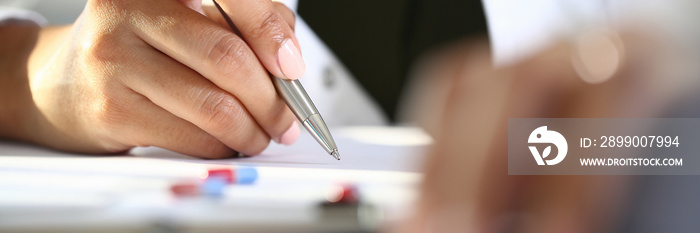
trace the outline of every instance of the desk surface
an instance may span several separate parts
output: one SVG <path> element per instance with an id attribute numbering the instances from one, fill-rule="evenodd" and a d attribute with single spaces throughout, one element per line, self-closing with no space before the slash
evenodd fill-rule
<path id="1" fill-rule="evenodd" d="M 335 128 L 334 135 L 344 157 L 339 162 L 325 153 L 308 134 L 303 133 L 298 142 L 292 146 L 270 145 L 260 156 L 217 160 L 202 160 L 158 148 L 136 148 L 126 155 L 113 156 L 80 155 L 61 153 L 18 143 L 0 142 L 0 229 L 15 231 L 113 231 L 118 232 L 139 231 L 194 232 L 227 229 L 296 232 L 322 232 L 370 230 L 380 222 L 394 221 L 410 211 L 411 203 L 415 197 L 415 189 L 421 178 L 420 170 L 425 150 L 432 140 L 421 131 L 413 128 L 381 127 Z M 169 191 L 173 183 L 197 179 L 206 169 L 221 167 L 243 167 L 256 167 L 259 179 L 253 185 L 232 185 L 226 187 L 221 197 L 178 198 Z M 334 214 L 320 207 L 330 189 L 339 184 L 354 184 L 358 189 L 362 206 L 354 217 Z"/>

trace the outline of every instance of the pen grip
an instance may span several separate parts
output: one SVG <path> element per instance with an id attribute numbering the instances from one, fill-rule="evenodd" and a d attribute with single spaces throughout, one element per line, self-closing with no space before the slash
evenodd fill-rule
<path id="1" fill-rule="evenodd" d="M 287 80 L 276 77 L 272 77 L 275 86 L 278 93 L 282 98 L 291 110 L 301 122 L 305 121 L 309 117 L 315 114 L 318 114 L 318 111 L 301 84 L 298 80 Z"/>

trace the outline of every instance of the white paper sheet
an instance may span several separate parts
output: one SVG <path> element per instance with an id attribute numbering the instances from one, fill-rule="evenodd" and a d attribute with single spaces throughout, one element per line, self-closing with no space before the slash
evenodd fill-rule
<path id="1" fill-rule="evenodd" d="M 168 220 L 195 226 L 208 226 L 225 223 L 226 227 L 246 225 L 253 228 L 279 222 L 315 226 L 313 220 L 318 218 L 318 203 L 323 201 L 329 187 L 339 184 L 356 184 L 363 201 L 384 208 L 388 219 L 400 218 L 415 197 L 415 190 L 421 179 L 420 171 L 424 152 L 431 139 L 420 131 L 412 128 L 370 127 L 332 129 L 343 158 L 338 161 L 329 156 L 305 131 L 294 146 L 272 145 L 256 157 L 216 160 L 205 160 L 191 157 L 158 148 L 136 148 L 127 155 L 108 156 L 67 154 L 20 143 L 0 142 L 0 229 L 43 230 L 67 227 L 87 227 L 128 226 L 135 229 L 152 226 L 153 221 Z M 197 179 L 210 167 L 256 167 L 260 176 L 253 186 L 236 185 L 227 187 L 224 196 L 213 204 L 207 201 L 182 201 L 171 194 L 168 189 L 174 182 Z M 224 217 L 214 215 L 225 211 Z"/>

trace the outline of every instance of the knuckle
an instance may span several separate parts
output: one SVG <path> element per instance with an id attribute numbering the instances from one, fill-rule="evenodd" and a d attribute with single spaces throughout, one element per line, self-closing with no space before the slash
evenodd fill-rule
<path id="1" fill-rule="evenodd" d="M 100 94 L 101 97 L 95 103 L 94 109 L 96 109 L 95 118 L 97 122 L 108 130 L 112 130 L 125 123 L 129 118 L 130 113 L 128 109 L 121 99 L 115 95 L 108 92 L 104 92 Z"/>
<path id="2" fill-rule="evenodd" d="M 107 152 L 121 152 L 135 145 L 138 140 L 134 135 L 129 133 L 128 128 L 124 125 L 130 125 L 134 119 L 132 110 L 128 107 L 133 104 L 126 102 L 121 98 L 111 95 L 104 95 L 100 100 L 95 102 L 93 107 L 94 111 L 91 125 L 92 130 L 95 134 L 93 140 L 97 142 L 101 148 Z"/>
<path id="3" fill-rule="evenodd" d="M 69 108 L 81 113 L 81 116 L 72 118 L 75 123 L 79 124 L 81 128 L 79 132 L 89 132 L 90 136 L 87 141 L 98 147 L 101 153 L 116 153 L 125 151 L 134 145 L 135 139 L 129 132 L 130 127 L 133 123 L 135 114 L 133 106 L 140 100 L 127 93 L 121 83 L 110 81 L 111 79 L 101 76 L 87 80 L 92 86 L 90 90 L 83 92 L 76 100 L 81 103 Z"/>
<path id="4" fill-rule="evenodd" d="M 265 11 L 260 19 L 251 30 L 251 35 L 254 40 L 265 41 L 270 40 L 277 42 L 282 42 L 285 38 L 283 29 L 286 24 L 280 16 L 276 11 Z"/>
<path id="5" fill-rule="evenodd" d="M 235 149 L 245 154 L 254 155 L 261 153 L 266 148 L 269 143 L 269 139 L 263 136 L 257 135 L 256 129 L 250 129 L 256 127 L 256 123 L 248 124 L 248 114 L 244 107 L 238 102 L 236 98 L 226 93 L 214 91 L 206 91 L 201 94 L 202 102 L 199 111 L 200 116 L 204 118 L 203 128 L 213 136 L 219 138 L 232 138 L 236 140 L 235 145 L 237 145 Z M 216 155 L 217 153 L 211 154 Z"/>
<path id="6" fill-rule="evenodd" d="M 291 25 L 290 25 L 293 29 L 294 25 L 295 20 L 296 22 L 296 16 L 292 10 L 282 3 L 280 2 L 273 2 L 275 3 L 275 7 L 280 14 L 281 15 L 287 20 L 287 23 L 291 23 Z"/>
<path id="7" fill-rule="evenodd" d="M 244 120 L 246 116 L 245 111 L 235 98 L 225 93 L 213 91 L 207 91 L 204 95 L 202 103 L 199 109 L 199 114 L 205 119 L 204 126 L 209 132 L 216 136 L 229 135 L 241 135 L 243 126 L 239 125 L 238 123 Z"/>
<path id="8" fill-rule="evenodd" d="M 118 61 L 122 57 L 122 53 L 118 52 L 114 48 L 120 47 L 121 43 L 118 38 L 114 36 L 110 33 L 100 33 L 87 39 L 87 43 L 83 43 L 83 47 L 81 49 L 85 55 L 86 63 L 91 64 L 105 64 L 112 63 Z"/>
<path id="9" fill-rule="evenodd" d="M 223 35 L 217 40 L 209 50 L 207 58 L 212 67 L 218 75 L 225 76 L 230 76 L 240 72 L 246 67 L 245 65 L 249 58 L 248 49 L 247 45 L 238 37 L 231 35 Z"/>

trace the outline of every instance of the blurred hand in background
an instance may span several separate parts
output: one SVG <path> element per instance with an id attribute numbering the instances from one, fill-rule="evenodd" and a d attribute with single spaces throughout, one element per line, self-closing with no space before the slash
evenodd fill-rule
<path id="1" fill-rule="evenodd" d="M 633 180 L 625 176 L 520 176 L 508 175 L 508 118 L 645 118 L 659 117 L 673 102 L 697 89 L 697 82 L 688 80 L 677 72 L 669 72 L 668 66 L 683 69 L 693 68 L 676 65 L 675 61 L 682 58 L 669 40 L 649 35 L 649 31 L 632 28 L 624 31 L 598 30 L 584 33 L 574 42 L 562 41 L 526 60 L 510 66 L 494 68 L 487 43 L 483 40 L 467 41 L 451 46 L 426 58 L 415 74 L 414 94 L 406 103 L 413 108 L 407 111 L 413 121 L 425 127 L 434 137 L 436 143 L 429 154 L 420 198 L 413 217 L 397 228 L 398 232 L 616 232 L 624 213 L 629 188 Z"/>

